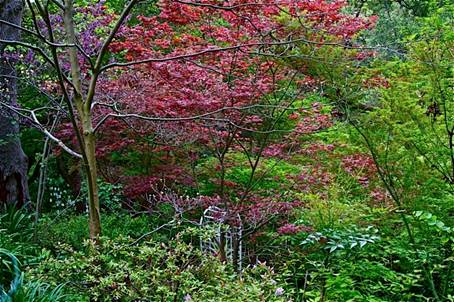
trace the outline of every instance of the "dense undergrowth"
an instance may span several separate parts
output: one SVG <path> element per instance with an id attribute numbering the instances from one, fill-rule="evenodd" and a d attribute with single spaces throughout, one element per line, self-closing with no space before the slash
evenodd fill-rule
<path id="1" fill-rule="evenodd" d="M 449 295 L 453 279 L 449 279 L 449 238 L 452 231 L 443 228 L 439 220 L 424 214 L 414 218 L 416 233 L 420 247 L 417 251 L 408 249 L 408 238 L 401 228 L 401 221 L 396 215 L 384 210 L 377 210 L 371 214 L 369 209 L 357 211 L 354 217 L 343 217 L 343 227 L 339 224 L 317 229 L 315 233 L 303 231 L 293 235 L 267 234 L 269 245 L 261 258 L 268 260 L 247 268 L 238 276 L 229 265 L 222 264 L 219 259 L 202 254 L 198 247 L 199 238 L 211 230 L 187 227 L 170 227 L 144 238 L 139 236 L 159 226 L 161 222 L 145 217 L 132 217 L 127 214 L 116 213 L 105 215 L 103 226 L 106 231 L 98 246 L 94 246 L 87 238 L 87 229 L 83 228 L 86 216 L 63 215 L 58 217 L 45 216 L 40 224 L 32 229 L 33 219 L 23 211 L 11 210 L 10 215 L 2 218 L 2 225 L 9 228 L 2 230 L 1 244 L 15 255 L 2 253 L 2 283 L 6 292 L 13 289 L 12 301 L 224 301 L 318 301 L 323 295 L 327 301 L 422 301 L 430 292 L 421 269 L 424 261 L 432 260 L 435 283 Z M 326 205 L 325 211 L 333 215 L 329 218 L 319 211 L 311 214 L 320 219 L 330 219 L 340 222 L 334 215 L 346 216 L 345 210 L 338 211 L 339 205 Z M 359 221 L 365 226 L 355 226 L 352 221 Z M 24 273 L 15 270 L 17 264 Z M 357 217 L 358 211 L 363 217 Z"/>

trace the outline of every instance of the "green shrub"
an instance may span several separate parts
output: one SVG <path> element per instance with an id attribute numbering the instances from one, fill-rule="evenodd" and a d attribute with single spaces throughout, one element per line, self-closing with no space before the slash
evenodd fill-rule
<path id="1" fill-rule="evenodd" d="M 65 243 L 77 250 L 83 249 L 83 242 L 89 238 L 88 222 L 88 217 L 85 215 L 73 216 L 75 215 L 66 215 L 57 217 L 47 216 L 43 217 L 38 228 L 38 240 L 41 246 L 51 250 L 55 250 L 55 243 Z M 157 217 L 145 215 L 134 217 L 126 213 L 117 212 L 113 214 L 106 213 L 102 218 L 103 236 L 110 238 L 115 238 L 121 235 L 125 236 L 138 237 L 145 233 L 150 231 L 160 224 Z M 157 239 L 165 235 L 160 235 L 156 234 L 153 238 Z M 161 239 L 165 240 L 166 238 Z"/>
<path id="2" fill-rule="evenodd" d="M 143 242 L 138 245 L 130 238 L 120 237 L 116 239 L 102 238 L 98 247 L 86 240 L 84 250 L 78 251 L 66 244 L 58 246 L 60 253 L 55 257 L 48 257 L 29 271 L 34 278 L 53 284 L 68 282 L 67 289 L 70 296 L 66 301 L 211 301 L 285 301 L 285 296 L 272 278 L 273 274 L 269 268 L 260 265 L 253 269 L 245 271 L 240 278 L 229 268 L 221 264 L 217 259 L 205 255 L 190 245 L 174 240 L 167 244 L 150 241 Z"/>

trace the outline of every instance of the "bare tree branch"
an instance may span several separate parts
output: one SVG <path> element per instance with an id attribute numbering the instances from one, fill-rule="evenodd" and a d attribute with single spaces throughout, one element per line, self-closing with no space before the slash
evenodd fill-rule
<path id="1" fill-rule="evenodd" d="M 55 108 L 49 107 L 42 107 L 32 110 L 14 107 L 0 101 L 0 106 L 5 107 L 15 113 L 27 119 L 33 123 L 33 125 L 49 138 L 49 139 L 53 141 L 65 151 L 69 154 L 77 158 L 81 159 L 82 155 L 73 150 L 69 147 L 47 130 L 45 126 L 40 123 L 36 115 L 35 111 L 46 110 L 56 110 Z M 27 112 L 30 116 L 24 114 L 21 112 Z"/>

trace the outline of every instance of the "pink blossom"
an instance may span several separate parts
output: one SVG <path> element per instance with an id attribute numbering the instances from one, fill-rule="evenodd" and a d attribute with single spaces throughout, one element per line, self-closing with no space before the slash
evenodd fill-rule
<path id="1" fill-rule="evenodd" d="M 300 232 L 307 232 L 312 230 L 311 228 L 306 226 L 300 225 L 299 226 L 292 224 L 285 224 L 278 229 L 278 233 L 281 235 L 291 235 L 296 234 Z"/>

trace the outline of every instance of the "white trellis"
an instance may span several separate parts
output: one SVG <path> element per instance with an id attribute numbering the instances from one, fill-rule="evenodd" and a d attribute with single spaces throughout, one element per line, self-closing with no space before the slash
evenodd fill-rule
<path id="1" fill-rule="evenodd" d="M 225 234 L 225 249 L 226 257 L 229 261 L 233 260 L 234 249 L 233 244 L 233 238 L 238 238 L 238 268 L 240 272 L 242 269 L 243 255 L 242 234 L 243 230 L 239 214 L 238 217 L 239 225 L 235 227 L 232 227 L 224 223 L 226 219 L 227 213 L 225 210 L 215 206 L 210 206 L 204 211 L 203 215 L 200 219 L 200 227 L 215 226 L 215 237 L 207 239 L 202 236 L 200 238 L 200 247 L 203 252 L 208 254 L 217 255 L 220 250 L 220 245 L 221 229 Z"/>

